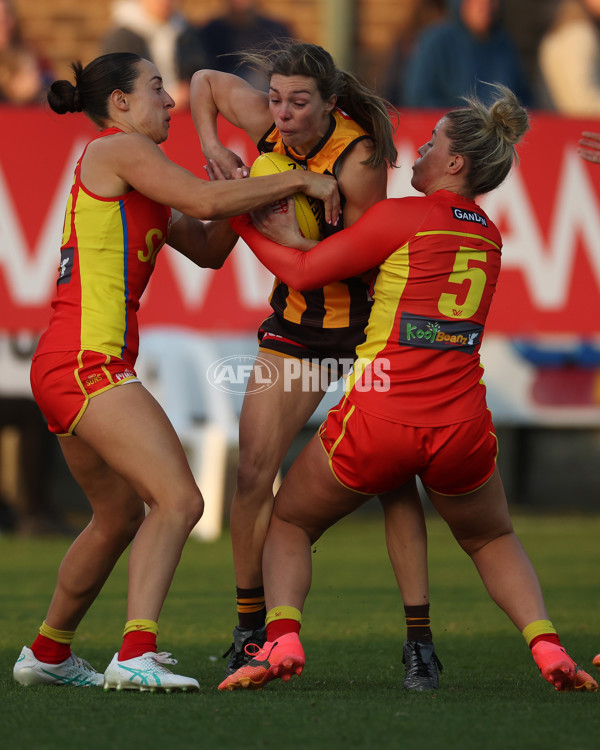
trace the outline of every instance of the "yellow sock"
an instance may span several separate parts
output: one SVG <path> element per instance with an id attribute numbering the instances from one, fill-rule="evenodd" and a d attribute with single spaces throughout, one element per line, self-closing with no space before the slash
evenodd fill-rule
<path id="1" fill-rule="evenodd" d="M 273 608 L 267 612 L 266 619 L 265 621 L 267 625 L 276 620 L 289 619 L 301 623 L 301 611 L 294 607 L 288 606 L 281 606 Z"/>
<path id="2" fill-rule="evenodd" d="M 133 619 L 126 622 L 124 630 L 124 636 L 131 632 L 136 632 L 143 631 L 152 633 L 157 636 L 158 632 L 158 623 L 154 621 L 145 619 Z"/>
<path id="3" fill-rule="evenodd" d="M 530 623 L 523 629 L 522 633 L 528 645 L 528 647 L 533 639 L 541 635 L 552 634 L 557 635 L 557 632 L 553 626 L 551 621 L 547 620 L 538 620 Z"/>
<path id="4" fill-rule="evenodd" d="M 40 627 L 39 631 L 40 635 L 44 636 L 52 640 L 62 644 L 69 645 L 72 643 L 75 635 L 75 631 L 66 631 L 53 628 L 47 625 L 45 620 Z"/>

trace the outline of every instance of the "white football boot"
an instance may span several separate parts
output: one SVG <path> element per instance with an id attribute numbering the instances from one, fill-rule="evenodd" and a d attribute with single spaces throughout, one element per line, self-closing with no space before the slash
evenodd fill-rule
<path id="1" fill-rule="evenodd" d="M 171 657 L 170 653 L 162 652 L 158 653 L 148 652 L 140 656 L 122 661 L 118 661 L 118 653 L 115 654 L 104 674 L 104 689 L 149 691 L 154 692 L 193 691 L 199 689 L 199 683 L 193 678 L 175 674 L 164 665 L 177 665 L 177 660 Z"/>
<path id="2" fill-rule="evenodd" d="M 72 653 L 68 659 L 58 664 L 50 664 L 39 661 L 35 656 L 30 648 L 24 646 L 13 668 L 13 674 L 15 681 L 25 686 L 49 684 L 54 685 L 70 685 L 76 687 L 102 686 L 104 679 L 102 674 L 97 672 L 84 660 Z"/>

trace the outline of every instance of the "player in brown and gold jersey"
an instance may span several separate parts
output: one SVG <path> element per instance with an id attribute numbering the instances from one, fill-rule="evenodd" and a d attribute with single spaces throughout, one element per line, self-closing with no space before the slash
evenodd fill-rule
<path id="1" fill-rule="evenodd" d="M 331 379 L 337 379 L 354 360 L 356 347 L 362 343 L 371 304 L 365 278 L 352 277 L 303 292 L 277 279 L 270 300 L 274 312 L 258 327 L 260 357 L 279 375 L 270 389 L 256 389 L 251 375 L 240 419 L 240 454 L 236 489 L 231 509 L 231 530 L 239 616 L 227 670 L 230 674 L 248 659 L 246 646 L 264 642 L 264 592 L 262 584 L 262 552 L 273 504 L 273 482 L 291 443 L 317 407 Z M 191 87 L 191 110 L 205 156 L 217 163 L 227 178 L 243 163 L 219 142 L 217 130 L 218 114 L 245 131 L 260 151 L 285 153 L 310 171 L 333 175 L 339 184 L 343 210 L 341 223 L 327 230 L 334 231 L 357 221 L 372 205 L 386 197 L 387 172 L 397 158 L 388 104 L 351 74 L 337 68 L 328 52 L 314 44 L 298 43 L 268 52 L 245 53 L 244 60 L 262 69 L 269 82 L 268 92 L 260 91 L 234 75 L 208 70 L 195 72 Z M 423 652 L 433 651 L 430 626 L 425 524 L 420 500 L 414 481 L 383 499 L 389 553 L 405 604 L 408 641 L 423 643 Z M 432 658 L 429 669 L 413 662 L 404 684 L 407 689 L 437 688 L 437 672 Z M 303 377 L 289 377 L 294 365 L 300 363 Z M 321 367 L 328 373 L 321 379 Z"/>

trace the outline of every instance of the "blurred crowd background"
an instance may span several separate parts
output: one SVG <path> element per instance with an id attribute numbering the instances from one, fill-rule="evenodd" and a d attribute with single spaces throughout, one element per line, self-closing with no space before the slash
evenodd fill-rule
<path id="1" fill-rule="evenodd" d="M 192 71 L 203 66 L 233 71 L 236 60 L 226 54 L 258 45 L 273 36 L 287 35 L 326 47 L 333 54 L 339 66 L 350 69 L 398 106 L 447 106 L 441 91 L 428 91 L 428 76 L 438 74 L 446 77 L 446 85 L 458 89 L 473 66 L 508 77 L 530 106 L 581 115 L 600 110 L 598 63 L 600 44 L 600 0 L 296 0 L 292 3 L 277 0 L 91 0 L 84 3 L 72 0 L 0 0 L 0 100 L 21 104 L 40 99 L 49 78 L 67 76 L 71 60 L 87 62 L 102 52 L 125 48 L 143 52 L 156 62 L 181 107 L 185 106 L 185 87 Z M 584 102 L 576 98 L 585 91 Z"/>

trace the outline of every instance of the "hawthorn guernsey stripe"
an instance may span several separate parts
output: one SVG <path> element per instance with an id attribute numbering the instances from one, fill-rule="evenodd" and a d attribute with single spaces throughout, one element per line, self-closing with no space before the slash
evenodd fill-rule
<path id="1" fill-rule="evenodd" d="M 358 278 L 350 278 L 314 290 L 299 292 L 276 278 L 270 301 L 273 310 L 288 321 L 296 324 L 322 328 L 344 328 L 364 321 L 368 318 L 370 307 L 366 284 Z M 332 113 L 329 129 L 308 155 L 300 156 L 284 145 L 278 129 L 274 125 L 258 143 L 258 151 L 287 154 L 307 169 L 335 176 L 346 151 L 361 140 L 369 137 L 365 130 L 341 110 L 337 109 Z M 326 227 L 326 235 L 343 229 L 341 223 L 336 227 Z"/>
<path id="2" fill-rule="evenodd" d="M 81 164 L 85 157 L 85 149 L 76 167 L 73 185 L 67 202 L 56 296 L 52 304 L 53 313 L 49 327 L 42 338 L 36 353 L 90 350 L 121 358 L 133 367 L 138 352 L 138 334 L 137 313 L 141 296 L 154 269 L 158 252 L 167 239 L 171 218 L 170 208 L 157 203 L 133 190 L 121 196 L 110 198 L 95 195 L 86 188 L 81 179 Z M 121 132 L 112 128 L 101 132 L 99 138 Z"/>

